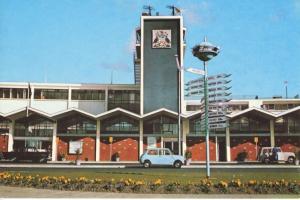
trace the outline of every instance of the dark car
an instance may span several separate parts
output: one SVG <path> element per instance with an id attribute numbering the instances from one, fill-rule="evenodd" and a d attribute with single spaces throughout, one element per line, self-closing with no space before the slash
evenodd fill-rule
<path id="1" fill-rule="evenodd" d="M 49 153 L 47 152 L 40 152 L 34 147 L 25 147 L 27 148 L 17 149 L 12 152 L 4 152 L 0 153 L 0 159 L 3 160 L 9 160 L 17 162 L 20 161 L 30 161 L 34 162 L 39 163 L 47 162 L 49 155 Z"/>

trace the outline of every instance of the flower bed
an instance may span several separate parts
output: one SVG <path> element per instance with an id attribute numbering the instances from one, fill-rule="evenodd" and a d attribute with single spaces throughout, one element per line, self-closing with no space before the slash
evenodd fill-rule
<path id="1" fill-rule="evenodd" d="M 98 178 L 90 179 L 83 177 L 72 179 L 63 176 L 57 177 L 51 177 L 47 176 L 41 177 L 39 175 L 33 176 L 26 176 L 19 173 L 17 174 L 4 172 L 0 174 L 0 185 L 17 186 L 40 188 L 64 190 L 69 190 L 73 191 L 77 190 L 82 191 L 109 192 L 123 192 L 146 193 L 190 193 L 194 194 L 203 193 L 209 193 L 213 194 L 222 193 L 227 193 L 232 194 L 236 193 L 243 194 L 241 193 L 250 194 L 299 194 L 300 183 L 296 181 L 290 182 L 284 180 L 272 181 L 263 181 L 259 182 L 255 180 L 251 180 L 246 182 L 243 182 L 239 179 L 228 182 L 224 181 L 212 181 L 205 178 L 197 183 L 180 184 L 176 182 L 172 183 L 163 183 L 163 180 L 157 179 L 156 181 L 150 182 L 139 181 L 130 179 L 122 180 L 123 179 L 117 181 L 113 179 L 109 180 L 103 180 Z"/>

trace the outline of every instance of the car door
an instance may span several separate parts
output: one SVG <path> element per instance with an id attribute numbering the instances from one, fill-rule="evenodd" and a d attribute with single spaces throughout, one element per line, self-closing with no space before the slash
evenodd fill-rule
<path id="1" fill-rule="evenodd" d="M 168 149 L 161 149 L 160 151 L 160 155 L 159 157 L 161 165 L 173 165 L 173 157 L 171 151 Z"/>
<path id="2" fill-rule="evenodd" d="M 147 155 L 147 159 L 149 159 L 151 163 L 151 164 L 156 165 L 160 164 L 159 163 L 159 154 L 158 149 L 150 149 L 152 150 L 148 150 Z"/>

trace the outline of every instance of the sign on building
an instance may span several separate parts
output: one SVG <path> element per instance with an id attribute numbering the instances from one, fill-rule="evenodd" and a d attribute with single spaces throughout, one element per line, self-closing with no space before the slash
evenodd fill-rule
<path id="1" fill-rule="evenodd" d="M 171 48 L 171 30 L 152 30 L 152 48 Z"/>
<path id="2" fill-rule="evenodd" d="M 76 154 L 76 151 L 79 150 L 79 154 L 83 154 L 82 153 L 83 142 L 81 141 L 69 141 L 69 154 Z"/>

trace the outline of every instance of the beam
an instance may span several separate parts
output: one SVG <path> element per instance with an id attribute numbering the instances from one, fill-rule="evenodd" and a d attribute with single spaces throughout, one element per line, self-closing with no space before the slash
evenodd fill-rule
<path id="1" fill-rule="evenodd" d="M 95 154 L 95 159 L 96 161 L 100 161 L 100 129 L 101 131 L 100 127 L 101 129 L 100 121 L 101 120 L 97 119 L 96 132 L 96 145 L 95 152 L 96 156 Z"/>
<path id="2" fill-rule="evenodd" d="M 272 120 L 274 119 L 270 120 L 270 139 L 271 147 L 275 147 L 275 132 L 274 128 L 275 130 L 274 125 L 274 120 Z"/>
<path id="3" fill-rule="evenodd" d="M 231 161 L 231 155 L 230 140 L 230 133 L 229 122 L 227 123 L 228 125 L 228 127 L 226 127 L 226 158 L 227 162 Z"/>
<path id="4" fill-rule="evenodd" d="M 143 121 L 141 118 L 139 121 L 139 158 L 143 153 Z"/>
<path id="5" fill-rule="evenodd" d="M 53 128 L 52 143 L 52 161 L 56 161 L 57 159 L 57 122 L 56 120 L 53 124 Z"/>
<path id="6" fill-rule="evenodd" d="M 15 120 L 12 120 L 9 126 L 8 142 L 8 148 L 7 146 L 8 150 L 7 148 L 8 152 L 9 152 L 13 151 L 14 135 L 15 124 Z"/>

